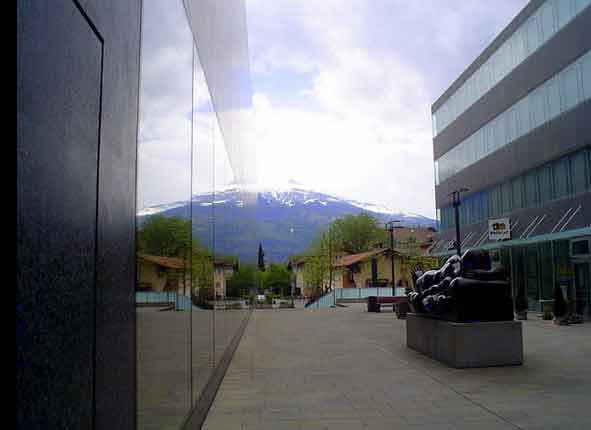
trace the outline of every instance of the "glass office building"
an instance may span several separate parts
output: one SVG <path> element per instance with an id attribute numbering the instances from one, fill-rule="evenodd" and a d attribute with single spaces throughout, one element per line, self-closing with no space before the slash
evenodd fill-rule
<path id="1" fill-rule="evenodd" d="M 466 188 L 460 208 L 460 220 L 462 249 L 481 248 L 490 250 L 496 263 L 510 267 L 514 294 L 526 295 L 530 310 L 541 310 L 540 300 L 552 299 L 554 284 L 565 286 L 571 300 L 576 301 L 576 311 L 587 318 L 591 317 L 591 68 L 591 3 L 587 0 L 535 0 L 530 2 L 468 68 L 432 106 L 436 203 L 441 232 L 430 252 L 443 258 L 453 253 L 452 242 L 455 238 L 455 215 L 450 196 L 453 191 Z M 505 234 L 500 236 L 491 231 L 495 225 L 507 225 Z"/>

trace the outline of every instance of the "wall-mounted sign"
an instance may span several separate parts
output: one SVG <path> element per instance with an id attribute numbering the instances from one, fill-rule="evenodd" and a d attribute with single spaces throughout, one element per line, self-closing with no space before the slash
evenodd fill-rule
<path id="1" fill-rule="evenodd" d="M 506 240 L 511 238 L 510 219 L 508 218 L 501 218 L 497 219 L 489 219 L 489 226 L 488 230 L 489 240 L 493 241 L 498 240 Z"/>

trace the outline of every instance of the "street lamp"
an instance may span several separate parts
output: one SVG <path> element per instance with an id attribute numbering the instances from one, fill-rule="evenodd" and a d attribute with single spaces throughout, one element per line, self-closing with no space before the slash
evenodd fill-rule
<path id="1" fill-rule="evenodd" d="M 455 247 L 456 247 L 457 256 L 461 256 L 461 248 L 460 229 L 459 208 L 461 204 L 460 197 L 461 193 L 469 191 L 469 188 L 462 188 L 452 191 L 449 195 L 452 199 L 452 204 L 454 208 L 455 212 L 456 241 Z"/>
<path id="2" fill-rule="evenodd" d="M 392 292 L 392 296 L 395 296 L 395 279 L 394 256 L 394 232 L 395 224 L 402 222 L 399 220 L 391 220 L 385 224 L 386 230 L 390 232 L 390 238 L 391 260 L 391 272 Z M 378 291 L 379 293 L 379 288 Z"/>
<path id="3" fill-rule="evenodd" d="M 291 287 L 291 297 L 292 305 L 294 305 L 294 301 L 295 287 L 296 279 L 295 276 L 292 280 Z M 294 228 L 290 227 L 290 235 L 291 253 L 293 256 L 294 246 L 293 240 Z"/>

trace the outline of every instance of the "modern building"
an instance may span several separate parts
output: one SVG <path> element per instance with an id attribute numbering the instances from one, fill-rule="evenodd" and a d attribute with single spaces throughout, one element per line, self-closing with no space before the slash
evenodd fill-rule
<path id="1" fill-rule="evenodd" d="M 455 235 L 454 209 L 450 196 L 455 190 L 468 189 L 461 193 L 460 218 L 462 249 L 482 248 L 490 250 L 496 263 L 509 267 L 514 294 L 526 295 L 530 310 L 541 310 L 539 300 L 552 299 L 555 284 L 565 287 L 571 299 L 576 300 L 578 313 L 591 318 L 591 9 L 590 0 L 531 0 L 469 67 L 461 74 L 432 106 L 436 205 L 441 229 L 430 251 L 433 256 L 445 257 L 455 252 L 452 245 Z"/>
<path id="2" fill-rule="evenodd" d="M 213 287 L 217 223 L 237 217 L 250 220 L 255 198 L 245 191 L 240 205 L 225 213 L 214 207 L 215 185 L 233 182 L 242 191 L 254 176 L 253 150 L 246 139 L 251 98 L 245 4 L 243 0 L 51 0 L 17 2 L 17 286 L 16 290 L 17 396 L 17 429 L 163 429 L 200 428 L 249 317 L 250 309 L 223 306 L 197 307 L 191 292 Z M 187 241 L 187 230 L 176 236 L 182 247 L 150 251 L 154 256 L 137 255 L 137 213 L 149 205 L 181 201 L 188 210 L 177 214 L 192 232 Z M 149 295 L 166 295 L 159 290 L 177 289 L 174 307 L 138 306 L 152 302 Z M 211 195 L 208 215 L 195 216 L 189 203 L 197 193 Z M 256 235 L 254 222 L 237 225 L 226 242 Z M 178 256 L 187 263 L 182 283 L 169 277 L 170 271 L 181 271 Z M 145 291 L 148 282 L 155 291 Z"/>

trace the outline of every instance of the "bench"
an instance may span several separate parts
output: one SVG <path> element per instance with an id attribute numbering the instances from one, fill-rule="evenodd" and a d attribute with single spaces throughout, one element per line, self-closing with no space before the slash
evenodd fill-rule
<path id="1" fill-rule="evenodd" d="M 398 318 L 404 318 L 406 314 L 408 307 L 408 301 L 406 296 L 369 296 L 367 300 L 367 312 L 381 312 L 381 307 L 392 307 L 393 311 L 397 314 Z"/>

